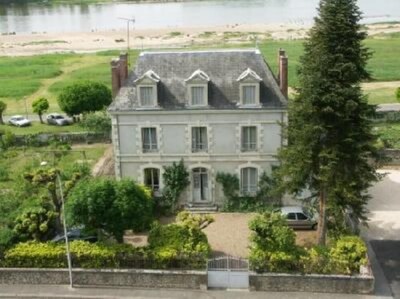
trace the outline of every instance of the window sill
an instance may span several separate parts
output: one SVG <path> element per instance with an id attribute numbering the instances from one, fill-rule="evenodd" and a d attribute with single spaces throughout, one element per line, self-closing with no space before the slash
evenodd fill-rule
<path id="1" fill-rule="evenodd" d="M 240 109 L 258 109 L 262 108 L 262 105 L 258 104 L 249 104 L 245 105 L 243 104 L 239 104 L 236 106 Z"/>

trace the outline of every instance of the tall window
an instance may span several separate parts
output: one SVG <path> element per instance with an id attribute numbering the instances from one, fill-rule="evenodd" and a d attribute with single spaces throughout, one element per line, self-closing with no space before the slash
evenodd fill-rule
<path id="1" fill-rule="evenodd" d="M 202 86 L 194 86 L 190 88 L 191 92 L 191 105 L 198 106 L 202 106 L 206 104 L 205 101 L 205 88 Z"/>
<path id="2" fill-rule="evenodd" d="M 148 152 L 157 152 L 158 149 L 157 144 L 157 137 L 156 128 L 142 128 L 142 148 L 143 152 L 147 153 Z"/>
<path id="3" fill-rule="evenodd" d="M 254 126 L 245 126 L 247 127 L 242 127 L 241 138 L 241 148 L 243 152 L 252 151 L 256 151 L 257 147 L 257 128 Z"/>
<path id="4" fill-rule="evenodd" d="M 246 86 L 242 86 L 242 99 L 243 105 L 249 105 L 256 104 L 256 86 L 250 86 L 244 85 Z"/>
<path id="5" fill-rule="evenodd" d="M 149 86 L 141 86 L 139 90 L 140 90 L 140 102 L 141 106 L 154 106 L 154 91 L 153 87 Z"/>
<path id="6" fill-rule="evenodd" d="M 160 190 L 160 170 L 156 168 L 148 168 L 144 170 L 144 184 L 154 192 L 156 192 Z"/>
<path id="7" fill-rule="evenodd" d="M 206 152 L 207 150 L 207 127 L 192 127 L 192 152 Z"/>
<path id="8" fill-rule="evenodd" d="M 242 168 L 241 171 L 241 192 L 244 194 L 250 195 L 254 195 L 257 191 L 258 186 L 258 176 L 257 169 L 252 167 L 248 167 L 246 168 Z"/>

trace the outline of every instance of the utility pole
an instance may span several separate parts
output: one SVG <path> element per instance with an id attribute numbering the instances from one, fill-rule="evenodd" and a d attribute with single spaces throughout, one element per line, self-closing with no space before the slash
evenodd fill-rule
<path id="1" fill-rule="evenodd" d="M 130 18 L 126 18 L 120 17 L 119 19 L 123 20 L 127 22 L 127 45 L 128 61 L 129 59 L 130 53 L 130 24 L 132 21 L 132 25 L 136 24 L 135 23 L 135 19 L 134 17 Z M 129 61 L 127 62 L 129 63 Z"/>
<path id="2" fill-rule="evenodd" d="M 63 220 L 64 234 L 66 246 L 66 251 L 68 267 L 69 276 L 70 284 L 70 288 L 74 288 L 73 287 L 72 266 L 70 250 L 66 223 L 65 206 L 63 191 L 61 179 L 60 175 L 57 171 L 57 180 L 59 184 L 60 194 L 62 205 L 62 214 Z"/>

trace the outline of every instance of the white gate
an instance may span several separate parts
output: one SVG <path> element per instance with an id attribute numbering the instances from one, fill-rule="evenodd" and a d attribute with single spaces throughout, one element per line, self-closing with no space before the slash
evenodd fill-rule
<path id="1" fill-rule="evenodd" d="M 208 277 L 208 288 L 220 288 L 243 289 L 248 289 L 249 285 L 249 265 L 247 260 L 245 259 L 234 257 L 226 256 L 209 260 L 207 265 Z"/>

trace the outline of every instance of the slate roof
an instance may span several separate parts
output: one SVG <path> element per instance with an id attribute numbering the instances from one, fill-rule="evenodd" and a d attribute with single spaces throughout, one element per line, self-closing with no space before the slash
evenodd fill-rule
<path id="1" fill-rule="evenodd" d="M 220 50 L 198 51 L 164 52 L 142 52 L 138 58 L 134 70 L 129 75 L 125 84 L 120 90 L 115 100 L 109 107 L 109 111 L 127 111 L 140 110 L 136 94 L 135 81 L 151 70 L 159 76 L 158 89 L 158 103 L 160 107 L 155 109 L 171 110 L 196 109 L 188 106 L 187 91 L 185 80 L 191 76 L 196 70 L 200 70 L 209 76 L 210 80 L 208 84 L 209 94 L 208 100 L 209 106 L 201 109 L 238 109 L 238 102 L 240 102 L 240 94 L 238 78 L 243 72 L 250 68 L 262 79 L 260 83 L 260 103 L 263 109 L 281 109 L 287 107 L 287 101 L 281 92 L 275 78 L 260 52 L 254 50 Z"/>

